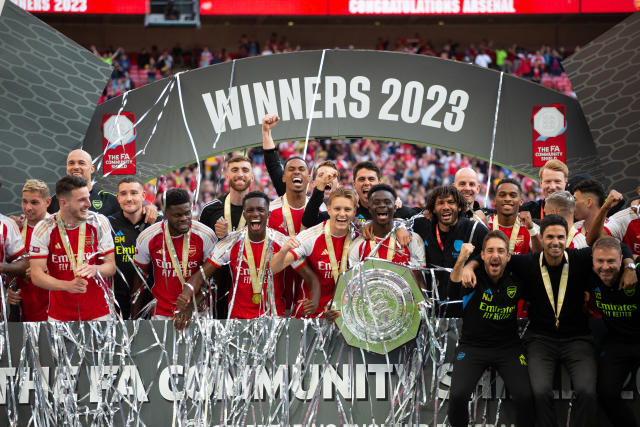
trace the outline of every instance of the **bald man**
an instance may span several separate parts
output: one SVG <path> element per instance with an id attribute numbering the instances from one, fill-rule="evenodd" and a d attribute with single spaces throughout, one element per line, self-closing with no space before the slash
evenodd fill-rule
<path id="1" fill-rule="evenodd" d="M 486 224 L 487 220 L 485 215 L 482 211 L 480 206 L 476 200 L 477 195 L 479 191 L 479 186 L 477 173 L 472 169 L 468 167 L 463 167 L 457 171 L 454 177 L 454 185 L 463 197 L 466 203 L 466 209 L 460 214 L 469 219 L 470 219 L 482 222 Z"/>
<path id="2" fill-rule="evenodd" d="M 110 216 L 121 212 L 122 211 L 115 194 L 103 190 L 99 190 L 93 187 L 91 177 L 95 170 L 95 166 L 93 165 L 91 155 L 87 152 L 81 149 L 77 149 L 70 152 L 67 158 L 66 165 L 66 174 L 78 176 L 84 179 L 90 192 L 90 199 L 91 205 L 89 209 L 105 216 Z M 158 212 L 154 204 L 144 204 L 143 209 L 146 223 L 152 224 L 156 221 Z M 59 204 L 55 194 L 47 211 L 51 214 L 56 213 L 59 209 Z"/>

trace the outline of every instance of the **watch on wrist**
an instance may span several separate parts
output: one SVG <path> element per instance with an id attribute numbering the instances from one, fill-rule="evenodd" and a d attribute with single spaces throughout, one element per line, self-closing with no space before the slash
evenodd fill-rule
<path id="1" fill-rule="evenodd" d="M 632 262 L 631 262 L 627 264 L 626 263 L 625 268 L 626 268 L 634 270 L 636 269 L 636 264 Z"/>

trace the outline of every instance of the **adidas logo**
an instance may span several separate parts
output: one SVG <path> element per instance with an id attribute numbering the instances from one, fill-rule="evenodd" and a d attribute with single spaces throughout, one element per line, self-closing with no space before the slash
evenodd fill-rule
<path id="1" fill-rule="evenodd" d="M 321 252 L 321 256 L 327 255 L 328 256 L 329 254 L 327 249 L 324 249 L 322 253 Z"/>
<path id="2" fill-rule="evenodd" d="M 125 234 L 121 231 L 123 230 L 120 230 L 114 235 L 118 236 L 122 236 Z"/>
<path id="3" fill-rule="evenodd" d="M 54 248 L 60 250 L 58 249 L 62 249 L 61 245 L 59 244 L 61 243 L 56 243 Z"/>

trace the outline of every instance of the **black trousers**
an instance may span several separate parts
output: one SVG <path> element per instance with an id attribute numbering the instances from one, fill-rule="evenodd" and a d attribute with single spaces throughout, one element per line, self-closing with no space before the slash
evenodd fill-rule
<path id="1" fill-rule="evenodd" d="M 553 399 L 553 384 L 555 369 L 559 362 L 563 364 L 569 372 L 572 384 L 576 397 L 571 413 L 571 425 L 582 427 L 597 425 L 596 367 L 593 344 L 591 336 L 583 336 L 568 338 L 553 338 L 536 334 L 528 334 L 525 340 L 529 365 L 529 375 L 535 403 L 538 425 L 546 427 L 559 426 L 555 411 L 555 407 Z"/>
<path id="2" fill-rule="evenodd" d="M 636 341 L 625 341 L 613 339 L 604 341 L 598 365 L 598 375 L 597 388 L 600 401 L 611 423 L 616 427 L 636 427 L 638 424 L 630 405 L 622 400 L 620 396 L 624 382 L 633 369 L 640 364 L 640 343 Z"/>
<path id="3" fill-rule="evenodd" d="M 471 395 L 479 379 L 485 370 L 490 367 L 494 368 L 502 378 L 516 408 L 517 413 L 516 422 L 519 427 L 534 425 L 534 409 L 526 361 L 523 348 L 519 345 L 497 348 L 488 348 L 465 345 L 460 345 L 457 352 L 457 357 L 453 367 L 448 414 L 450 424 L 454 427 L 466 427 L 469 421 L 468 404 Z"/>

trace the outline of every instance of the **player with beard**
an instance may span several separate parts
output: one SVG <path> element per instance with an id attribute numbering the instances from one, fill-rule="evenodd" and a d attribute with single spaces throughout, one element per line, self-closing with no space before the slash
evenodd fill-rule
<path id="1" fill-rule="evenodd" d="M 104 279 L 115 274 L 114 246 L 110 231 L 108 220 L 102 215 L 89 212 L 90 203 L 90 193 L 86 181 L 78 176 L 67 175 L 56 182 L 56 193 L 61 209 L 55 214 L 39 222 L 33 231 L 30 248 L 30 261 L 31 279 L 34 284 L 50 291 L 49 296 L 48 319 L 58 321 L 108 320 L 112 317 L 108 301 L 112 296 L 108 284 Z"/>
<path id="2" fill-rule="evenodd" d="M 471 394 L 484 370 L 490 367 L 495 368 L 503 380 L 516 408 L 516 426 L 533 426 L 535 420 L 532 395 L 524 350 L 519 337 L 516 313 L 518 302 L 524 292 L 522 281 L 505 268 L 511 256 L 509 252 L 509 240 L 501 230 L 494 230 L 487 233 L 483 241 L 480 265 L 475 270 L 477 281 L 475 288 L 463 288 L 463 324 L 452 374 L 448 415 L 451 426 L 468 426 L 468 405 Z M 449 285 L 456 289 L 460 289 L 464 264 L 475 249 L 473 245 L 465 242 L 461 248 L 459 256 L 449 278 Z"/>
<path id="3" fill-rule="evenodd" d="M 610 209 L 622 200 L 622 195 L 612 189 L 610 193 L 595 219 L 587 237 L 587 242 L 592 243 L 601 236 L 608 234 L 618 239 L 628 245 L 631 249 L 637 262 L 640 256 L 640 215 L 638 209 L 638 205 L 634 205 L 611 216 L 605 225 L 606 216 Z"/>
<path id="4" fill-rule="evenodd" d="M 396 209 L 395 202 L 397 195 L 394 189 L 386 184 L 378 184 L 369 189 L 369 208 L 372 219 L 372 229 L 375 240 L 366 240 L 361 236 L 355 239 L 349 248 L 349 265 L 352 266 L 368 257 L 372 256 L 407 266 L 422 267 L 426 266 L 424 247 L 423 241 L 416 233 L 412 233 L 412 238 L 409 246 L 401 246 L 397 241 L 395 231 L 388 236 L 393 227 L 393 219 Z M 416 277 L 419 283 L 423 283 L 422 274 L 418 273 Z M 377 244 L 381 244 L 376 253 L 372 252 Z"/>
<path id="5" fill-rule="evenodd" d="M 280 252 L 273 257 L 272 264 L 272 270 L 275 274 L 292 264 L 297 271 L 303 266 L 308 264 L 318 278 L 321 288 L 321 293 L 318 307 L 314 315 L 321 315 L 332 299 L 339 275 L 347 269 L 349 248 L 353 239 L 355 231 L 351 223 L 354 217 L 358 200 L 357 195 L 353 190 L 341 187 L 332 190 L 329 196 L 327 208 L 329 215 L 329 220 L 303 231 L 296 237 L 289 238 Z M 298 317 L 302 314 L 299 308 L 292 314 Z M 304 295 L 308 295 L 309 291 L 307 286 Z"/>
<path id="6" fill-rule="evenodd" d="M 566 221 L 560 215 L 548 214 L 542 221 L 540 226 L 543 248 L 541 253 L 522 255 L 512 255 L 507 268 L 523 281 L 526 300 L 530 302 L 528 314 L 530 321 L 524 339 L 527 352 L 530 381 L 532 386 L 539 425 L 549 426 L 557 425 L 553 399 L 553 382 L 555 369 L 558 362 L 562 363 L 568 370 L 576 397 L 571 416 L 571 424 L 577 426 L 588 426 L 596 423 L 596 365 L 593 346 L 586 315 L 583 310 L 584 302 L 584 292 L 588 290 L 588 280 L 592 267 L 591 248 L 575 249 L 565 249 L 569 229 Z M 480 260 L 474 258 L 465 267 L 463 273 L 463 285 L 473 287 L 477 283 L 474 271 L 480 264 Z M 635 270 L 625 270 L 622 279 L 623 287 L 634 286 L 637 281 Z M 631 252 L 626 245 L 621 248 L 626 262 L 631 262 Z"/>
<path id="7" fill-rule="evenodd" d="M 453 185 L 456 187 L 465 200 L 466 206 L 463 214 L 466 218 L 484 222 L 485 224 L 487 222 L 486 217 L 480 206 L 476 200 L 477 195 L 479 191 L 478 176 L 474 170 L 468 167 L 460 168 L 456 173 L 455 172 Z"/>
<path id="8" fill-rule="evenodd" d="M 381 170 L 376 164 L 370 161 L 358 162 L 353 169 L 353 187 L 357 194 L 359 200 L 356 213 L 357 225 L 360 226 L 371 220 L 371 215 L 368 206 L 368 191 L 375 185 L 380 184 L 381 174 Z M 329 216 L 327 212 L 320 212 L 316 209 L 314 204 L 309 203 L 305 211 L 305 215 L 303 218 L 303 224 L 307 227 L 313 226 L 327 220 Z M 405 207 L 398 207 L 395 214 L 397 218 L 409 218 L 418 212 L 413 209 Z"/>
<path id="9" fill-rule="evenodd" d="M 639 425 L 631 409 L 621 398 L 621 392 L 625 381 L 640 362 L 640 305 L 640 294 L 637 290 L 637 285 L 627 289 L 620 289 L 618 285 L 623 269 L 619 240 L 606 236 L 597 240 L 592 247 L 593 271 L 590 280 L 590 296 L 602 316 L 607 327 L 607 334 L 601 347 L 598 369 L 598 381 L 597 385 L 598 395 L 604 409 L 612 424 L 618 427 Z M 629 269 L 635 268 L 636 277 L 640 278 L 640 267 L 630 265 Z"/>
<path id="10" fill-rule="evenodd" d="M 67 158 L 66 165 L 66 171 L 67 175 L 73 175 L 82 178 L 86 181 L 90 194 L 90 210 L 91 210 L 106 216 L 118 213 L 120 209 L 116 196 L 109 192 L 95 188 L 92 183 L 91 176 L 95 171 L 95 166 L 93 165 L 91 155 L 87 152 L 81 149 L 77 149 L 70 152 Z M 152 225 L 156 220 L 158 213 L 156 206 L 152 204 L 145 204 L 143 207 L 143 212 L 145 216 L 145 222 Z M 49 213 L 53 214 L 59 210 L 59 202 L 55 194 L 48 209 Z"/>
<path id="11" fill-rule="evenodd" d="M 596 181 L 591 179 L 587 179 L 579 182 L 572 187 L 572 191 L 575 201 L 575 217 L 576 221 L 574 225 L 579 232 L 587 236 L 590 229 L 597 215 L 605 200 L 605 194 L 602 185 Z"/>
<path id="12" fill-rule="evenodd" d="M 192 220 L 191 199 L 187 191 L 175 188 L 167 191 L 164 211 L 166 219 L 149 227 L 137 236 L 135 262 L 145 274 L 152 263 L 154 281 L 152 293 L 157 302 L 152 319 L 157 320 L 165 320 L 173 318 L 176 311 L 176 301 L 191 276 L 199 273 L 199 268 L 213 249 L 217 240 L 213 232 L 209 228 L 197 221 Z M 141 299 L 138 294 L 143 285 L 140 277 L 135 275 L 133 293 L 135 302 L 132 307 L 132 317 L 137 318 L 140 314 Z"/>
<path id="13" fill-rule="evenodd" d="M 466 201 L 453 185 L 435 187 L 429 195 L 426 208 L 431 219 L 422 216 L 414 221 L 413 230 L 421 237 L 425 244 L 425 250 L 427 262 L 433 265 L 448 268 L 453 268 L 463 243 L 472 243 L 476 249 L 476 253 L 480 252 L 483 240 L 488 231 L 483 223 L 470 220 L 460 215 L 466 207 Z M 436 272 L 438 294 L 441 300 L 448 300 L 449 291 L 458 296 L 459 292 L 447 286 L 448 276 L 446 272 Z M 459 314 L 459 308 L 445 306 L 448 317 Z M 437 285 L 431 282 L 432 289 Z"/>
<path id="14" fill-rule="evenodd" d="M 286 240 L 285 235 L 267 226 L 269 215 L 269 199 L 264 193 L 255 191 L 247 194 L 243 201 L 243 214 L 248 225 L 245 231 L 236 231 L 218 243 L 201 270 L 201 274 L 196 274 L 189 280 L 190 286 L 185 287 L 177 302 L 179 308 L 189 315 L 193 308 L 192 299 L 194 295 L 200 295 L 200 290 L 205 281 L 218 269 L 223 265 L 230 264 L 232 276 L 232 288 L 228 298 L 230 318 L 240 318 L 249 319 L 264 315 L 283 316 L 285 307 L 283 280 L 280 273 L 272 273 L 270 261 L 282 248 Z M 316 311 L 320 294 L 320 284 L 308 265 L 298 270 L 310 286 L 310 298 L 299 301 L 305 314 L 311 314 Z M 181 329 L 184 325 L 176 324 L 177 329 Z M 243 252 L 240 257 L 241 247 Z"/>
<path id="15" fill-rule="evenodd" d="M 543 195 L 543 199 L 524 203 L 520 210 L 530 212 L 533 219 L 542 219 L 547 214 L 544 210 L 546 199 L 552 194 L 557 191 L 565 190 L 568 180 L 569 171 L 567 166 L 560 160 L 553 159 L 546 162 L 544 166 L 539 169 L 539 175 L 540 185 Z"/>
<path id="16" fill-rule="evenodd" d="M 30 247 L 31 239 L 35 226 L 42 220 L 48 217 L 47 209 L 51 201 L 49 186 L 41 180 L 30 179 L 25 182 L 22 192 L 22 208 L 24 216 L 24 220 L 21 232 L 21 239 L 26 249 Z M 22 315 L 20 320 L 29 322 L 40 321 L 47 321 L 47 310 L 49 303 L 49 291 L 32 284 L 28 270 L 25 278 L 17 278 L 18 289 L 14 290 L 10 287 L 8 291 L 8 303 L 15 306 L 21 306 Z"/>
<path id="17" fill-rule="evenodd" d="M 133 263 L 136 247 L 136 241 L 141 232 L 148 228 L 143 211 L 143 202 L 145 198 L 144 186 L 139 180 L 133 177 L 125 177 L 118 183 L 117 199 L 122 211 L 108 217 L 112 230 L 115 247 L 116 265 L 120 273 L 114 276 L 114 294 L 118 305 L 118 309 L 123 319 L 129 319 L 131 314 L 131 302 L 133 285 L 137 274 Z M 152 299 L 149 289 L 145 289 L 140 296 L 143 300 L 148 302 Z M 156 222 L 161 220 L 157 217 Z"/>
<path id="18" fill-rule="evenodd" d="M 249 193 L 251 185 L 254 179 L 251 160 L 245 156 L 234 156 L 227 161 L 225 176 L 225 180 L 229 183 L 229 193 L 218 199 L 215 199 L 204 206 L 200 216 L 200 222 L 215 231 L 216 236 L 221 239 L 231 232 L 237 230 L 242 229 L 245 225 L 242 213 L 242 201 L 245 195 Z"/>
<path id="19" fill-rule="evenodd" d="M 544 209 L 544 215 L 557 214 L 564 218 L 568 225 L 568 235 L 566 241 L 567 248 L 573 248 L 578 249 L 588 247 L 585 236 L 578 231 L 574 224 L 575 204 L 575 200 L 569 192 L 564 190 L 560 190 L 553 193 L 546 199 Z"/>
<path id="20" fill-rule="evenodd" d="M 542 249 L 539 238 L 533 238 L 539 234 L 539 227 L 534 224 L 528 211 L 517 212 L 522 204 L 521 190 L 518 182 L 512 179 L 507 178 L 500 180 L 496 186 L 495 204 L 497 213 L 488 217 L 488 225 L 491 230 L 501 230 L 509 239 L 509 252 L 512 254 L 526 254 L 532 251 L 538 251 Z"/>

